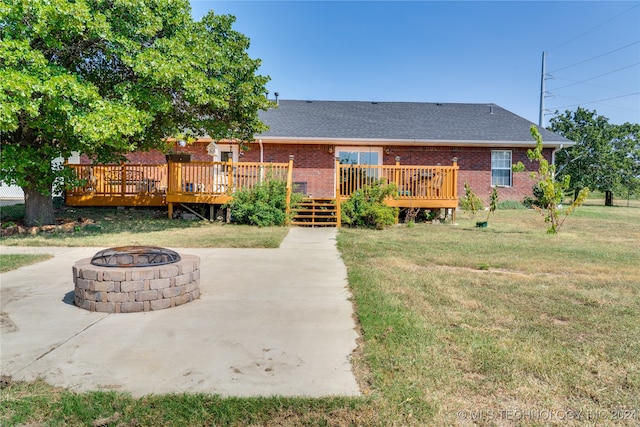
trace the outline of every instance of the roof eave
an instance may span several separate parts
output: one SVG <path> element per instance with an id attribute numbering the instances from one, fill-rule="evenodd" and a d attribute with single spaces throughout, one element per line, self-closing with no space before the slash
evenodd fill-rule
<path id="1" fill-rule="evenodd" d="M 256 141 L 261 139 L 263 143 L 298 144 L 324 144 L 337 145 L 360 146 L 378 145 L 393 146 L 404 146 L 408 145 L 419 146 L 453 146 L 476 147 L 525 147 L 529 148 L 535 146 L 534 140 L 526 141 L 505 141 L 483 140 L 442 140 L 420 139 L 388 139 L 366 138 L 330 138 L 308 137 L 285 137 L 263 136 L 256 136 Z M 571 141 L 544 141 L 543 146 L 547 148 L 560 148 L 564 146 L 570 146 L 576 144 Z"/>

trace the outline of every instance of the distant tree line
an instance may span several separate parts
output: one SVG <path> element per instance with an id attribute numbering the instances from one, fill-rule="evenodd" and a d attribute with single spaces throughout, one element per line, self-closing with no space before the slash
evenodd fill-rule
<path id="1" fill-rule="evenodd" d="M 562 114 L 556 112 L 556 116 L 551 119 L 549 129 L 575 142 L 573 146 L 563 148 L 556 153 L 557 178 L 562 179 L 567 175 L 571 176 L 571 186 L 575 193 L 585 187 L 605 193 L 605 203 L 610 206 L 613 202 L 613 194 L 625 197 L 640 194 L 640 124 L 628 122 L 620 125 L 610 123 L 608 118 L 597 115 L 596 111 L 579 108 L 575 111 L 566 111 Z"/>

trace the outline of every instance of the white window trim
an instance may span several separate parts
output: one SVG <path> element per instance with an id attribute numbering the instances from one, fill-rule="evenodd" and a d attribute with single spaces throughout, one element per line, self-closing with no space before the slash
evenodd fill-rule
<path id="1" fill-rule="evenodd" d="M 493 152 L 509 152 L 511 161 L 510 160 L 511 165 L 513 161 L 513 154 L 512 150 L 491 150 L 491 166 L 490 171 L 491 169 L 490 181 L 491 187 L 496 186 L 500 188 L 509 188 L 513 187 L 513 172 L 511 166 L 508 168 L 509 172 L 509 179 L 510 185 L 493 185 L 493 170 L 507 170 L 507 168 L 493 168 Z"/>

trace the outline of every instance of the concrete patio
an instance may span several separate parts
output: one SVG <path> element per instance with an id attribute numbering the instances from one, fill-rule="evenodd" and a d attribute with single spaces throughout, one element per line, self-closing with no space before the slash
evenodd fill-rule
<path id="1" fill-rule="evenodd" d="M 351 396 L 361 394 L 349 362 L 357 337 L 344 264 L 335 244 L 336 229 L 312 228 L 292 228 L 278 249 L 193 249 L 171 248 L 181 253 L 198 255 L 201 259 L 200 298 L 183 306 L 143 313 L 99 313 L 86 311 L 73 305 L 72 265 L 79 259 L 90 257 L 102 248 L 22 247 L 0 247 L 0 253 L 48 253 L 55 256 L 50 260 L 1 274 L 1 373 L 19 381 L 42 378 L 50 384 L 78 391 L 97 390 L 118 390 L 136 395 L 201 392 L 229 396 Z"/>

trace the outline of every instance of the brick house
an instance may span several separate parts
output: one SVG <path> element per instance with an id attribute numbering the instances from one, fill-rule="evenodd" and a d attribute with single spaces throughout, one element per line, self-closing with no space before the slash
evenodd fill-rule
<path id="1" fill-rule="evenodd" d="M 255 140 L 244 153 L 239 151 L 237 145 L 219 143 L 220 153 L 214 161 L 224 161 L 230 157 L 239 162 L 286 162 L 290 154 L 295 158 L 293 179 L 298 190 L 314 197 L 335 197 L 335 158 L 342 163 L 361 163 L 384 165 L 394 165 L 398 157 L 402 165 L 451 165 L 453 157 L 457 158 L 459 169 L 457 184 L 458 194 L 464 194 L 463 186 L 466 181 L 480 197 L 487 200 L 494 184 L 500 186 L 500 200 L 521 200 L 532 193 L 532 183 L 528 172 L 512 173 L 511 164 L 522 161 L 528 169 L 537 169 L 537 165 L 530 163 L 526 155 L 527 149 L 536 146 L 530 134 L 531 122 L 494 104 L 322 101 L 280 100 L 276 108 L 260 112 L 260 118 L 270 127 L 267 132 L 255 136 Z M 575 143 L 546 129 L 539 129 L 543 138 L 545 157 L 552 162 L 555 150 Z M 203 138 L 190 146 L 184 147 L 179 151 L 190 152 L 196 161 L 212 161 L 206 149 L 211 139 Z M 158 152 L 129 154 L 130 161 L 144 163 L 164 163 L 164 155 Z"/>
<path id="2" fill-rule="evenodd" d="M 466 182 L 487 203 L 493 186 L 498 186 L 500 200 L 520 200 L 532 194 L 532 182 L 529 172 L 513 173 L 511 166 L 520 161 L 530 170 L 537 170 L 537 164 L 529 161 L 525 153 L 536 145 L 530 134 L 531 122 L 494 104 L 473 104 L 280 100 L 274 108 L 258 113 L 270 130 L 256 136 L 243 152 L 237 143 L 204 137 L 185 147 L 174 146 L 177 151 L 192 154 L 190 163 L 168 162 L 160 151 L 136 152 L 127 155 L 129 162 L 119 165 L 92 165 L 84 155 L 79 164 L 69 165 L 86 184 L 66 191 L 66 204 L 80 206 L 167 206 L 170 218 L 176 205 L 190 210 L 189 205 L 209 207 L 209 219 L 218 218 L 220 209 L 232 199 L 234 192 L 241 188 L 252 188 L 272 173 L 287 181 L 287 189 L 306 194 L 309 198 L 295 216 L 305 223 L 340 226 L 340 203 L 364 185 L 382 179 L 397 185 L 398 195 L 386 200 L 387 204 L 411 211 L 422 209 L 446 209 L 454 214 Z M 544 142 L 543 155 L 552 162 L 556 150 L 575 143 L 545 129 L 539 129 Z M 326 214 L 330 220 L 319 219 L 320 214 Z"/>

